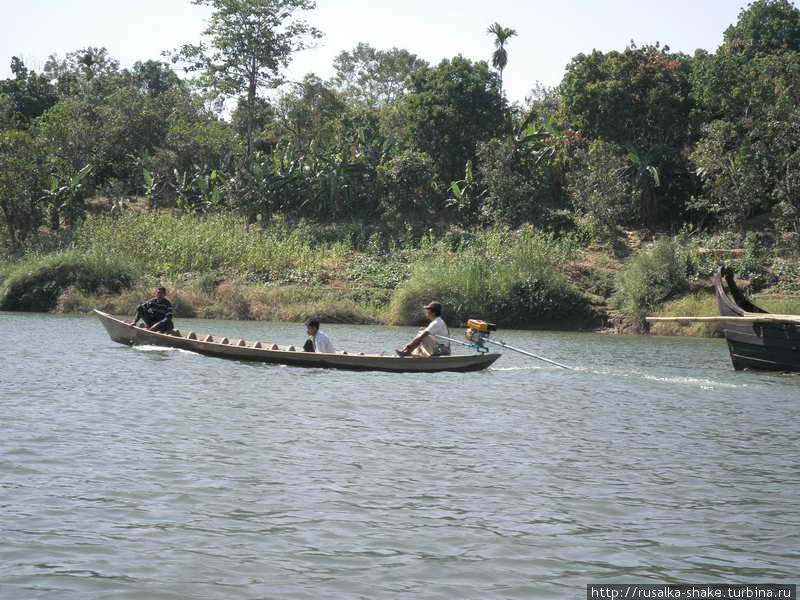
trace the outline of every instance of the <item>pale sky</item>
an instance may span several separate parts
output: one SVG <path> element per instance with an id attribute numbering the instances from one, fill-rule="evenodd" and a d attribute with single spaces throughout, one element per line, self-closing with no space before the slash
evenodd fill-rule
<path id="1" fill-rule="evenodd" d="M 507 42 L 508 64 L 504 73 L 504 87 L 510 101 L 523 101 L 538 81 L 547 86 L 559 85 L 571 57 L 597 49 L 602 51 L 623 50 L 632 39 L 638 46 L 659 42 L 691 55 L 698 47 L 713 52 L 721 43 L 724 30 L 735 21 L 749 0 L 317 0 L 317 9 L 304 14 L 306 19 L 325 33 L 317 48 L 297 54 L 286 74 L 290 80 L 299 80 L 310 71 L 325 79 L 333 75 L 332 60 L 340 51 L 353 49 L 360 41 L 379 49 L 404 48 L 433 64 L 460 54 L 472 60 L 490 60 L 494 38 L 485 32 L 494 21 L 516 30 L 518 35 Z M 104 47 L 126 68 L 138 60 L 159 59 L 162 51 L 173 49 L 184 43 L 198 42 L 209 11 L 183 0 L 0 0 L 0 79 L 9 77 L 11 56 L 20 56 L 28 67 L 40 72 L 49 54 L 64 54 L 88 46 Z"/>

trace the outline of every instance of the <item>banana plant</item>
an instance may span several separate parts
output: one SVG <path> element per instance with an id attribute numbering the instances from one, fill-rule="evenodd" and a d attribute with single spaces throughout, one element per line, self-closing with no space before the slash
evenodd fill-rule
<path id="1" fill-rule="evenodd" d="M 176 200 L 176 207 L 183 211 L 199 213 L 208 212 L 220 209 L 223 204 L 223 196 L 222 191 L 225 181 L 217 170 L 208 171 L 195 165 L 193 173 L 174 169 Z"/>
<path id="2" fill-rule="evenodd" d="M 233 208 L 244 214 L 251 225 L 260 219 L 263 226 L 270 221 L 273 212 L 284 208 L 285 198 L 292 196 L 288 191 L 302 181 L 302 166 L 290 150 L 283 148 L 274 152 L 270 157 L 266 157 L 259 152 L 255 153 L 251 162 L 240 167 L 229 177 L 225 180 L 224 187 L 225 193 Z"/>
<path id="3" fill-rule="evenodd" d="M 85 213 L 84 201 L 88 191 L 83 181 L 92 171 L 92 165 L 88 164 L 71 176 L 60 173 L 51 173 L 50 180 L 50 187 L 44 191 L 43 198 L 50 207 L 50 213 L 51 229 L 56 230 L 60 229 L 62 216 L 69 230 L 73 229 L 76 223 Z"/>
<path id="4" fill-rule="evenodd" d="M 225 184 L 222 177 L 216 169 L 206 174 L 204 170 L 196 168 L 193 179 L 193 183 L 199 194 L 200 203 L 204 211 L 209 211 L 218 210 L 222 205 L 222 190 L 221 186 Z"/>
<path id="5" fill-rule="evenodd" d="M 147 207 L 150 209 L 156 208 L 156 193 L 159 183 L 157 174 L 155 175 L 151 173 L 148 169 L 143 169 L 144 192 L 147 203 Z"/>
<path id="6" fill-rule="evenodd" d="M 474 175 L 472 161 L 467 161 L 465 169 L 465 176 L 462 180 L 451 182 L 450 189 L 452 193 L 453 197 L 447 200 L 445 204 L 456 209 L 463 219 L 467 219 L 477 214 L 481 202 L 488 192 L 480 183 Z"/>

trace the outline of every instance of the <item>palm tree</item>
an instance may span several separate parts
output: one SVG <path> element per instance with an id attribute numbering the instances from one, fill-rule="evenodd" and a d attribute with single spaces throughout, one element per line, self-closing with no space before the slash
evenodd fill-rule
<path id="1" fill-rule="evenodd" d="M 516 29 L 506 28 L 496 22 L 488 28 L 487 33 L 491 35 L 495 35 L 495 43 L 496 49 L 492 55 L 492 65 L 500 71 L 500 82 L 502 91 L 502 79 L 503 71 L 507 64 L 507 52 L 504 45 L 509 38 L 517 35 Z"/>

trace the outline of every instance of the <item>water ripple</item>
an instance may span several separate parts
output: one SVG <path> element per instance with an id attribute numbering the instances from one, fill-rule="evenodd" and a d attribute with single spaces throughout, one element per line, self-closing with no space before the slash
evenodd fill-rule
<path id="1" fill-rule="evenodd" d="M 6 339 L 0 359 L 17 377 L 0 379 L 3 436 L 0 440 L 0 598 L 215 598 L 583 598 L 587 582 L 729 582 L 792 581 L 797 571 L 800 516 L 795 497 L 800 472 L 796 431 L 797 380 L 732 373 L 721 345 L 708 342 L 509 332 L 507 342 L 579 367 L 568 372 L 508 354 L 491 371 L 469 374 L 400 375 L 312 370 L 226 361 L 158 348 L 130 349 L 111 344 L 94 319 L 12 315 L 0 317 Z M 372 352 L 393 347 L 412 330 L 331 326 L 338 345 Z M 198 323 L 193 329 L 296 344 L 302 326 L 237 323 Z M 25 343 L 36 336 L 54 341 L 46 348 Z"/>

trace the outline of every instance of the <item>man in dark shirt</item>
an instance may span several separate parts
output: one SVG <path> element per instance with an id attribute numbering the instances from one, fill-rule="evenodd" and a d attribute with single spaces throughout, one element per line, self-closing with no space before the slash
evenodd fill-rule
<path id="1" fill-rule="evenodd" d="M 159 287 L 156 292 L 156 296 L 138 307 L 135 320 L 128 324 L 135 327 L 139 320 L 142 320 L 150 331 L 169 332 L 174 328 L 172 320 L 173 314 L 173 308 L 171 303 L 166 297 L 166 289 L 163 287 Z"/>

